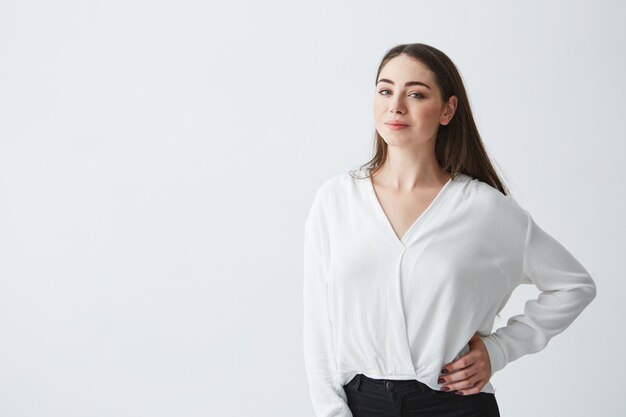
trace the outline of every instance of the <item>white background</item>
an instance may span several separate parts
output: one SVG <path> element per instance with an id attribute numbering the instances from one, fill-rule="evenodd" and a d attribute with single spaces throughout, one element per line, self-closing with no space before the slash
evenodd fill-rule
<path id="1" fill-rule="evenodd" d="M 326 178 L 357 167 L 370 159 L 374 129 L 372 107 L 376 67 L 387 50 L 400 43 L 425 42 L 449 54 L 463 75 L 483 141 L 514 197 L 589 270 L 597 284 L 597 298 L 565 332 L 554 338 L 544 350 L 510 363 L 492 378 L 502 416 L 615 416 L 626 409 L 623 390 L 626 282 L 623 271 L 626 200 L 624 183 L 626 75 L 626 6 L 620 1 L 314 1 L 15 1 L 0 0 L 0 415 L 4 417 L 173 416 L 313 416 L 304 370 L 301 333 L 302 226 L 316 188 Z M 523 301 L 538 294 L 533 286 L 517 289 L 496 326 L 523 310 Z"/>

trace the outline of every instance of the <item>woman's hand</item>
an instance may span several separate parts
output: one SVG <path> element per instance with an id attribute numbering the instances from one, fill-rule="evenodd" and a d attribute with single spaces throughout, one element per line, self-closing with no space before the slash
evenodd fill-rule
<path id="1" fill-rule="evenodd" d="M 482 340 L 476 333 L 469 342 L 470 347 L 470 351 L 455 361 L 444 366 L 438 382 L 444 384 L 442 391 L 454 392 L 463 395 L 477 394 L 487 384 L 491 376 L 491 367 L 488 352 Z"/>

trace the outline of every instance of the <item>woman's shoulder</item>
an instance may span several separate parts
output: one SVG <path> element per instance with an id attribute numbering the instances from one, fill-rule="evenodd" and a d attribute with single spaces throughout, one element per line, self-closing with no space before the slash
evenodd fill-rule
<path id="1" fill-rule="evenodd" d="M 358 181 L 363 181 L 367 180 L 367 171 L 363 169 L 353 169 L 332 175 L 324 179 L 318 186 L 316 192 L 316 196 L 319 198 L 329 198 L 345 196 L 350 189 L 356 186 Z"/>
<path id="2" fill-rule="evenodd" d="M 510 225 L 516 224 L 523 228 L 527 225 L 529 218 L 529 214 L 516 198 L 510 194 L 505 194 L 498 189 L 483 181 L 470 176 L 465 188 L 466 198 L 470 201 L 475 213 L 481 217 L 483 217 L 493 224 L 503 227 Z"/>
<path id="3" fill-rule="evenodd" d="M 329 218 L 333 217 L 339 212 L 338 208 L 343 206 L 347 197 L 351 193 L 347 192 L 350 185 L 350 177 L 348 173 L 338 173 L 325 178 L 319 182 L 314 191 L 306 222 L 309 223 L 313 221 L 320 222 L 326 221 Z"/>
<path id="4" fill-rule="evenodd" d="M 333 199 L 336 195 L 341 193 L 341 189 L 345 182 L 344 178 L 345 174 L 334 174 L 320 181 L 313 191 L 312 210 L 317 210 L 321 209 L 327 205 L 329 201 Z"/>
<path id="5" fill-rule="evenodd" d="M 506 194 L 490 184 L 467 174 L 459 173 L 458 176 L 465 179 L 465 192 L 475 198 L 479 202 L 490 206 L 498 204 L 504 204 L 504 205 L 513 203 L 515 200 L 510 194 Z"/>

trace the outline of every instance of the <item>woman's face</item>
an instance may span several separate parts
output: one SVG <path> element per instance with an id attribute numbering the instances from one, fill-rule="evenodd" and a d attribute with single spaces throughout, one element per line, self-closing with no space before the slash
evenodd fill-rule
<path id="1" fill-rule="evenodd" d="M 448 103 L 444 103 L 441 97 L 440 89 L 436 83 L 434 73 L 419 61 L 402 53 L 387 62 L 381 71 L 377 81 L 374 105 L 375 127 L 382 138 L 390 145 L 414 145 L 436 140 L 436 134 L 440 124 L 448 125 L 456 107 L 456 97 L 452 96 Z M 407 127 L 394 127 L 389 123 L 401 123 Z"/>

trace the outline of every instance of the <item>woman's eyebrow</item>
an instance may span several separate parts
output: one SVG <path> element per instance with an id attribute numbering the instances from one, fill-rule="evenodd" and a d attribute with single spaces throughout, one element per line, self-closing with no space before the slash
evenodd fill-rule
<path id="1" fill-rule="evenodd" d="M 405 87 L 406 86 L 420 85 L 430 89 L 430 86 L 422 82 L 418 81 L 410 81 L 405 83 Z M 388 79 L 382 78 L 376 83 L 385 82 L 394 85 L 394 82 Z"/>

